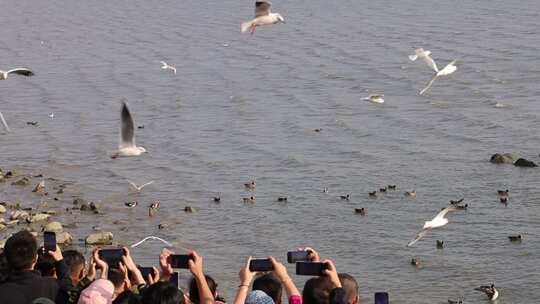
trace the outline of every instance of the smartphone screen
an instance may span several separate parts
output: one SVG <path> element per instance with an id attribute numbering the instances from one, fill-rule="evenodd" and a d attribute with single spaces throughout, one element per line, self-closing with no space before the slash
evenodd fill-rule
<path id="1" fill-rule="evenodd" d="M 389 304 L 389 296 L 387 292 L 376 292 L 375 295 L 375 304 Z"/>
<path id="2" fill-rule="evenodd" d="M 154 274 L 154 269 L 151 267 L 141 267 L 139 266 L 138 268 L 142 275 L 145 281 L 148 280 L 148 276 L 151 275 L 153 278 Z"/>
<path id="3" fill-rule="evenodd" d="M 46 254 L 49 251 L 55 251 L 56 249 L 56 234 L 53 232 L 44 232 L 44 249 Z"/>
<path id="4" fill-rule="evenodd" d="M 119 248 L 121 249 L 101 249 L 98 254 L 99 254 L 100 259 L 104 260 L 109 266 L 111 268 L 119 268 L 119 263 L 121 260 L 124 253 L 123 249 Z"/>
<path id="5" fill-rule="evenodd" d="M 270 260 L 268 259 L 251 259 L 249 267 L 250 271 L 255 272 L 274 271 L 273 266 Z"/>
<path id="6" fill-rule="evenodd" d="M 171 284 L 178 288 L 179 281 L 178 272 L 173 272 L 173 273 L 170 278 L 169 281 Z"/>
<path id="7" fill-rule="evenodd" d="M 322 272 L 326 269 L 326 267 L 325 263 L 319 262 L 297 262 L 296 265 L 296 274 L 298 275 L 315 276 L 321 276 L 325 273 Z"/>
<path id="8" fill-rule="evenodd" d="M 309 261 L 309 259 L 308 257 L 310 252 L 308 251 L 289 251 L 287 254 L 287 259 L 288 263 L 295 263 L 301 261 Z"/>
<path id="9" fill-rule="evenodd" d="M 189 269 L 189 264 L 188 262 L 193 258 L 189 255 L 170 255 L 169 258 L 169 264 L 174 268 L 185 269 Z"/>

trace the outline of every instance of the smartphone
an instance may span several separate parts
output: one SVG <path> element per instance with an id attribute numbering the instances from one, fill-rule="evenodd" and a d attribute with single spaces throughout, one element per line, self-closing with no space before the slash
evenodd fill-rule
<path id="1" fill-rule="evenodd" d="M 375 295 L 375 304 L 389 304 L 389 296 L 387 292 L 376 292 Z"/>
<path id="2" fill-rule="evenodd" d="M 273 271 L 274 269 L 272 263 L 269 259 L 252 259 L 249 266 L 249 270 L 253 272 L 258 272 Z"/>
<path id="3" fill-rule="evenodd" d="M 120 249 L 101 249 L 98 254 L 100 259 L 104 261 L 108 264 L 110 268 L 119 268 L 119 264 L 121 260 L 124 253 L 123 249 L 119 248 Z"/>
<path id="4" fill-rule="evenodd" d="M 178 288 L 179 281 L 178 272 L 173 272 L 173 273 L 170 278 L 169 281 L 171 284 Z"/>
<path id="5" fill-rule="evenodd" d="M 148 276 L 151 275 L 153 277 L 155 273 L 153 267 L 144 267 L 138 266 L 138 268 L 142 275 L 144 279 L 144 280 L 148 280 Z"/>
<path id="6" fill-rule="evenodd" d="M 193 259 L 191 255 L 170 255 L 169 258 L 169 263 L 173 268 L 188 269 L 189 269 L 189 265 L 188 261 Z"/>
<path id="7" fill-rule="evenodd" d="M 55 232 L 44 232 L 44 250 L 46 254 L 49 251 L 55 251 L 56 249 L 56 236 Z"/>
<path id="8" fill-rule="evenodd" d="M 325 263 L 319 262 L 297 262 L 296 265 L 296 274 L 298 275 L 315 276 L 320 276 L 324 275 L 324 271 L 327 267 Z"/>
<path id="9" fill-rule="evenodd" d="M 287 259 L 288 263 L 295 263 L 301 261 L 309 261 L 309 257 L 310 251 L 289 251 L 287 254 Z"/>

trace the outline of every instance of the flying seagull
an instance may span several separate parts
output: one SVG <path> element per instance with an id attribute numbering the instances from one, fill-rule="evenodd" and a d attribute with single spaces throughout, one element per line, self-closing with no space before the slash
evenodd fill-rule
<path id="1" fill-rule="evenodd" d="M 121 127 L 119 149 L 110 157 L 114 158 L 118 157 L 137 156 L 143 153 L 147 152 L 145 148 L 141 147 L 137 147 L 135 143 L 134 126 L 134 122 L 129 110 L 127 104 L 124 100 L 122 103 L 121 118 Z"/>
<path id="2" fill-rule="evenodd" d="M 139 186 L 138 186 L 134 183 L 130 181 L 128 181 L 131 186 L 138 192 L 140 192 L 144 187 L 149 185 L 153 183 L 155 182 L 153 181 L 151 181 L 146 183 Z"/>
<path id="3" fill-rule="evenodd" d="M 441 70 L 436 70 L 436 74 L 435 75 L 429 82 L 425 88 L 418 93 L 422 96 L 426 91 L 430 89 L 436 79 L 441 76 L 445 76 L 449 75 L 453 73 L 457 70 L 457 68 L 455 64 L 457 60 L 454 60 L 448 64 Z"/>
<path id="4" fill-rule="evenodd" d="M 445 226 L 449 222 L 447 218 L 445 218 L 445 217 L 447 213 L 452 211 L 456 211 L 458 209 L 454 206 L 450 206 L 448 207 L 443 209 L 430 221 L 426 221 L 422 229 L 411 242 L 408 243 L 407 247 L 411 247 L 413 245 L 422 238 L 430 231 L 435 228 L 439 228 Z"/>
<path id="5" fill-rule="evenodd" d="M 381 104 L 384 103 L 384 95 L 380 94 L 371 94 L 367 97 L 363 98 L 365 100 L 369 101 L 373 103 L 377 103 Z"/>
<path id="6" fill-rule="evenodd" d="M 481 286 L 477 288 L 475 288 L 475 290 L 484 292 L 491 301 L 493 301 L 497 299 L 499 295 L 499 293 L 497 289 L 495 288 L 494 284 L 489 285 L 491 286 Z"/>
<path id="7" fill-rule="evenodd" d="M 176 73 L 176 69 L 175 67 L 168 64 L 164 61 L 161 61 L 162 67 L 160 68 L 164 69 L 168 69 L 172 70 L 175 75 Z"/>
<path id="8" fill-rule="evenodd" d="M 9 74 L 16 74 L 26 76 L 33 76 L 34 74 L 32 71 L 26 68 L 16 68 L 6 71 L 4 71 L 0 70 L 0 80 L 4 80 L 7 79 Z"/>
<path id="9" fill-rule="evenodd" d="M 0 120 L 2 123 L 7 132 L 10 132 L 9 126 L 7 124 L 2 113 L 0 111 Z"/>
<path id="10" fill-rule="evenodd" d="M 416 61 L 418 59 L 423 59 L 426 64 L 435 72 L 435 76 L 431 79 L 425 88 L 418 94 L 423 95 L 431 87 L 436 79 L 441 76 L 446 76 L 454 73 L 457 69 L 456 65 L 455 67 L 456 60 L 453 61 L 446 65 L 443 69 L 439 70 L 439 69 L 435 61 L 431 57 L 431 51 L 422 49 L 424 48 L 420 48 L 415 50 L 415 55 L 409 55 L 409 59 L 412 61 Z"/>
<path id="11" fill-rule="evenodd" d="M 271 3 L 267 1 L 255 1 L 255 18 L 252 20 L 241 24 L 241 32 L 243 33 L 248 31 L 253 35 L 257 26 L 268 25 L 279 23 L 285 23 L 284 18 L 278 13 L 271 13 L 270 6 L 271 8 Z"/>

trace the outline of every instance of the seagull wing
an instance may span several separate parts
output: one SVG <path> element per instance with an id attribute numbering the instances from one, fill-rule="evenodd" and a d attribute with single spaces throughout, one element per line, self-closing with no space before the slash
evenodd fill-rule
<path id="1" fill-rule="evenodd" d="M 431 56 L 425 52 L 422 57 L 425 63 L 432 69 L 436 72 L 439 72 L 439 70 L 435 62 L 431 57 Z"/>
<path id="2" fill-rule="evenodd" d="M 449 75 L 453 73 L 457 70 L 457 67 L 455 66 L 456 60 L 453 61 L 447 65 L 439 72 L 437 73 L 441 76 L 444 76 Z"/>
<path id="3" fill-rule="evenodd" d="M 7 70 L 7 74 L 14 73 L 12 74 L 17 74 L 25 76 L 32 76 L 35 74 L 32 71 L 26 68 L 14 68 L 16 69 L 12 69 L 8 71 Z"/>
<path id="4" fill-rule="evenodd" d="M 256 1 L 255 4 L 255 17 L 258 18 L 256 17 L 266 16 L 270 14 L 270 11 L 271 3 L 267 1 Z"/>
<path id="5" fill-rule="evenodd" d="M 407 247 L 411 247 L 412 246 L 426 235 L 431 229 L 427 228 L 429 229 L 423 229 L 418 233 L 414 239 L 407 244 Z"/>
<path id="6" fill-rule="evenodd" d="M 7 124 L 2 113 L 0 111 L 0 120 L 5 128 L 7 132 L 10 132 L 9 126 Z"/>
<path id="7" fill-rule="evenodd" d="M 420 91 L 419 95 L 423 95 L 426 91 L 430 89 L 430 88 L 433 84 L 435 80 L 440 76 L 436 75 L 429 81 L 429 82 L 426 87 L 422 90 Z"/>
<path id="8" fill-rule="evenodd" d="M 124 101 L 122 106 L 121 117 L 121 132 L 120 147 L 135 147 L 134 128 L 134 122 L 129 110 L 126 102 Z"/>
<path id="9" fill-rule="evenodd" d="M 441 219 L 445 217 L 449 212 L 455 211 L 458 209 L 454 206 L 450 206 L 448 207 L 447 207 L 442 210 L 436 215 L 432 221 L 436 221 L 437 219 Z"/>
<path id="10" fill-rule="evenodd" d="M 139 190 L 139 187 L 137 185 L 130 181 L 127 182 L 136 190 Z"/>
<path id="11" fill-rule="evenodd" d="M 164 69 L 167 68 L 168 64 L 164 61 L 160 61 L 162 65 L 163 70 Z"/>
<path id="12" fill-rule="evenodd" d="M 151 182 L 148 182 L 140 186 L 140 189 L 144 188 L 144 187 L 149 185 L 155 182 L 153 181 L 149 181 Z"/>

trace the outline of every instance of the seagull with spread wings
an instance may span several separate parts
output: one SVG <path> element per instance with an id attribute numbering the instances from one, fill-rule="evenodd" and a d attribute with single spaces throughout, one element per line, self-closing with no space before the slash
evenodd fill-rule
<path id="1" fill-rule="evenodd" d="M 34 74 L 32 71 L 26 68 L 17 68 L 6 71 L 0 70 L 0 80 L 4 80 L 7 79 L 9 74 L 14 74 L 26 76 L 33 76 Z"/>
<path id="2" fill-rule="evenodd" d="M 129 183 L 133 188 L 135 190 L 138 192 L 140 192 L 144 187 L 149 185 L 155 182 L 153 181 L 151 181 L 143 184 L 139 186 L 138 186 L 134 183 L 130 181 L 128 181 Z"/>
<path id="3" fill-rule="evenodd" d="M 136 146 L 135 142 L 134 127 L 134 122 L 127 104 L 124 100 L 122 103 L 121 118 L 121 127 L 119 149 L 111 156 L 112 158 L 132 156 L 137 156 L 143 153 L 147 152 L 145 148 Z"/>
<path id="4" fill-rule="evenodd" d="M 268 25 L 279 23 L 285 23 L 284 18 L 278 13 L 272 13 L 270 9 L 271 7 L 271 3 L 267 1 L 255 1 L 255 18 L 252 20 L 241 24 L 241 32 L 243 33 L 248 31 L 253 35 L 257 26 Z"/>
<path id="5" fill-rule="evenodd" d="M 164 61 L 160 61 L 162 65 L 162 67 L 161 68 L 166 70 L 167 69 L 172 70 L 175 75 L 177 71 L 175 67 L 168 64 Z"/>
<path id="6" fill-rule="evenodd" d="M 444 217 L 450 212 L 455 211 L 458 209 L 454 206 L 450 206 L 448 207 L 443 209 L 430 221 L 426 221 L 423 227 L 412 241 L 408 243 L 407 247 L 411 247 L 413 245 L 426 235 L 429 232 L 433 229 L 438 228 L 445 226 L 449 222 L 447 218 Z"/>
<path id="7" fill-rule="evenodd" d="M 457 70 L 456 60 L 453 61 L 446 65 L 443 69 L 439 70 L 439 69 L 435 61 L 431 57 L 431 51 L 422 49 L 424 48 L 420 48 L 415 50 L 415 55 L 409 55 L 409 59 L 412 61 L 419 59 L 423 59 L 426 64 L 435 72 L 435 76 L 430 80 L 426 87 L 419 92 L 419 95 L 422 95 L 431 88 L 435 80 L 441 76 L 447 76 L 453 73 Z"/>

